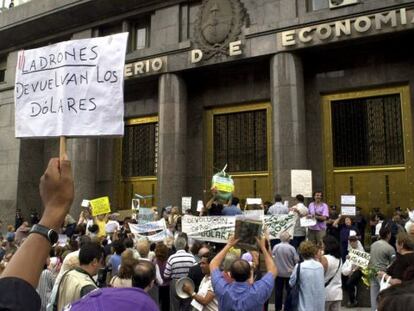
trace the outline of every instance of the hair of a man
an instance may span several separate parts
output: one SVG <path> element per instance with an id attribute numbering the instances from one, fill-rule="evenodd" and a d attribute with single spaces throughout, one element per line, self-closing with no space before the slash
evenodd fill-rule
<path id="1" fill-rule="evenodd" d="M 232 205 L 238 206 L 236 205 L 239 204 L 240 201 L 239 198 L 235 197 L 233 197 L 231 202 L 231 206 Z"/>
<path id="2" fill-rule="evenodd" d="M 297 196 L 296 194 L 296 200 L 302 203 L 304 203 L 304 196 L 302 194 L 298 194 Z"/>
<path id="3" fill-rule="evenodd" d="M 281 242 L 288 242 L 290 239 L 290 234 L 286 231 L 284 231 L 280 233 L 280 238 Z"/>
<path id="4" fill-rule="evenodd" d="M 186 239 L 182 237 L 177 237 L 177 238 L 174 243 L 174 245 L 177 251 L 178 250 L 184 250 L 187 244 Z"/>
<path id="5" fill-rule="evenodd" d="M 155 268 L 154 264 L 148 261 L 144 260 L 140 260 L 136 266 L 134 268 L 134 272 L 132 278 L 132 286 L 144 289 L 150 285 L 153 280 L 155 280 L 156 275 Z"/>
<path id="6" fill-rule="evenodd" d="M 223 261 L 222 266 L 224 271 L 226 272 L 230 271 L 230 269 L 233 263 L 238 259 L 239 259 L 239 256 L 233 253 L 229 253 L 231 252 L 227 253 Z"/>
<path id="7" fill-rule="evenodd" d="M 275 197 L 275 202 L 282 202 L 282 196 L 280 194 L 276 194 Z"/>
<path id="8" fill-rule="evenodd" d="M 89 265 L 95 258 L 99 261 L 103 258 L 104 254 L 104 250 L 103 249 L 98 243 L 94 242 L 90 242 L 85 244 L 80 248 L 79 255 L 79 261 L 80 265 Z"/>
<path id="9" fill-rule="evenodd" d="M 238 260 L 234 261 L 230 268 L 231 277 L 237 282 L 245 282 L 250 277 L 251 271 L 251 267 L 249 263 L 245 260 L 241 259 L 236 259 Z"/>

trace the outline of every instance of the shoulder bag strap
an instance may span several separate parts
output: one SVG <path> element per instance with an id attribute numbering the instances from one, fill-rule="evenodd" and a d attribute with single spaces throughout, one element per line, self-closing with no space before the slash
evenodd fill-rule
<path id="1" fill-rule="evenodd" d="M 333 276 L 325 283 L 325 287 L 327 287 L 334 278 L 336 275 L 338 271 L 341 266 L 341 259 L 338 259 L 339 261 L 338 267 Z"/>

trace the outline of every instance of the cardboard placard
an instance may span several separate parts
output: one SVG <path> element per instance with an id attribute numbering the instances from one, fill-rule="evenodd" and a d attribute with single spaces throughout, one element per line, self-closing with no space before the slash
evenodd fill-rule
<path id="1" fill-rule="evenodd" d="M 262 199 L 260 198 L 247 198 L 246 201 L 246 205 L 261 205 L 262 203 Z"/>
<path id="2" fill-rule="evenodd" d="M 131 202 L 131 209 L 135 210 L 139 210 L 140 206 L 140 199 L 132 199 Z"/>
<path id="3" fill-rule="evenodd" d="M 182 197 L 182 213 L 184 214 L 187 210 L 191 210 L 191 205 L 192 197 Z"/>
<path id="4" fill-rule="evenodd" d="M 302 227 L 306 227 L 315 226 L 317 222 L 315 218 L 309 218 L 305 216 L 306 217 L 301 217 L 300 220 L 300 226 Z"/>
<path id="5" fill-rule="evenodd" d="M 105 197 L 98 198 L 93 200 L 90 200 L 90 204 L 92 209 L 92 216 L 96 216 L 108 213 L 112 212 L 111 211 L 109 200 L 109 197 L 105 196 Z"/>
<path id="6" fill-rule="evenodd" d="M 305 197 L 312 197 L 312 171 L 310 170 L 291 170 L 291 196 L 294 197 L 299 194 L 303 195 Z"/>
<path id="7" fill-rule="evenodd" d="M 364 269 L 367 268 L 370 260 L 370 254 L 366 252 L 354 249 L 350 249 L 349 254 L 349 260 L 355 265 L 360 267 Z"/>
<path id="8" fill-rule="evenodd" d="M 356 207 L 354 206 L 341 206 L 341 215 L 348 216 L 355 216 L 356 214 Z"/>
<path id="9" fill-rule="evenodd" d="M 356 205 L 356 196 L 354 195 L 341 195 L 341 205 Z"/>
<path id="10" fill-rule="evenodd" d="M 124 132 L 124 118 L 123 79 L 128 32 L 104 37 L 67 41 L 35 49 L 19 51 L 16 69 L 15 90 L 15 137 L 26 137 L 90 136 L 122 136 Z"/>
<path id="11" fill-rule="evenodd" d="M 198 200 L 197 203 L 197 212 L 202 212 L 202 211 L 204 207 L 203 201 L 202 200 Z"/>
<path id="12" fill-rule="evenodd" d="M 89 206 L 90 201 L 85 199 L 83 199 L 81 205 L 81 207 L 88 208 Z"/>
<path id="13" fill-rule="evenodd" d="M 239 240 L 237 244 L 240 248 L 258 250 L 258 244 L 256 239 L 262 235 L 262 229 L 263 223 L 260 221 L 255 221 L 250 219 L 246 219 L 240 217 L 236 218 L 235 231 L 234 237 Z"/>

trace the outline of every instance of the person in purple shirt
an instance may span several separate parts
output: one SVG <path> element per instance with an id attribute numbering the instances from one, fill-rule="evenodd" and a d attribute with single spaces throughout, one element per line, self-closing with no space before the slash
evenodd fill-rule
<path id="1" fill-rule="evenodd" d="M 257 240 L 264 257 L 267 272 L 260 280 L 253 282 L 251 265 L 243 259 L 238 259 L 232 263 L 230 270 L 230 274 L 234 282 L 229 283 L 224 277 L 219 267 L 230 248 L 236 245 L 238 241 L 231 236 L 227 244 L 213 259 L 210 264 L 211 277 L 214 290 L 219 303 L 219 311 L 240 311 L 263 310 L 263 305 L 271 296 L 274 285 L 274 281 L 277 274 L 277 269 L 270 252 L 266 239 L 263 237 Z"/>
<path id="2" fill-rule="evenodd" d="M 313 242 L 317 245 L 322 243 L 323 238 L 326 234 L 326 221 L 329 216 L 329 209 L 326 203 L 322 202 L 323 194 L 321 191 L 316 191 L 314 194 L 314 201 L 309 204 L 308 211 L 308 217 L 316 218 L 316 225 L 308 228 L 308 240 Z"/>

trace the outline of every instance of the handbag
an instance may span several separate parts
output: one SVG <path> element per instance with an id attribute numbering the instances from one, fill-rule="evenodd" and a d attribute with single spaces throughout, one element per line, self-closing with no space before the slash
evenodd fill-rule
<path id="1" fill-rule="evenodd" d="M 297 268 L 296 275 L 296 280 L 295 284 L 291 289 L 289 294 L 286 299 L 284 306 L 284 310 L 287 311 L 296 311 L 298 308 L 299 302 L 300 282 L 300 265 L 299 263 Z"/>
<path id="2" fill-rule="evenodd" d="M 392 277 L 390 276 L 389 275 L 387 279 L 386 276 L 386 274 L 384 274 L 381 279 L 380 284 L 380 292 L 390 287 L 391 286 L 390 281 Z"/>

